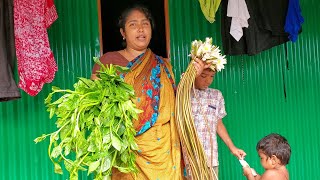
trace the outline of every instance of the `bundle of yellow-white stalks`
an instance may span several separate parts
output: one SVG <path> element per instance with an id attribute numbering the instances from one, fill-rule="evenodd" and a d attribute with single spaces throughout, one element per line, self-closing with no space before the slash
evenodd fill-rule
<path id="1" fill-rule="evenodd" d="M 194 87 L 194 81 L 197 73 L 192 61 L 196 58 L 200 59 L 211 65 L 210 68 L 214 71 L 221 71 L 226 63 L 225 56 L 222 56 L 218 47 L 213 45 L 212 44 L 212 38 L 206 38 L 205 42 L 198 40 L 193 41 L 191 45 L 191 54 L 189 55 L 192 59 L 185 72 L 181 79 L 177 89 L 176 102 L 176 107 L 175 111 L 177 128 L 179 133 L 179 135 L 184 152 L 184 156 L 185 160 L 188 164 L 187 168 L 189 171 L 188 177 L 195 180 L 202 179 L 210 180 L 214 179 L 218 179 L 214 173 L 211 168 L 208 168 L 208 161 L 201 142 L 200 142 L 194 123 L 194 121 L 191 109 L 191 91 Z"/>

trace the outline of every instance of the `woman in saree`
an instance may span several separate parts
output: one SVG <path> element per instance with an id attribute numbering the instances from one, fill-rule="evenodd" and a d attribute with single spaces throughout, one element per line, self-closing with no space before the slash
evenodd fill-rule
<path id="1" fill-rule="evenodd" d="M 178 135 L 174 121 L 175 95 L 175 83 L 171 65 L 168 59 L 163 58 L 153 53 L 148 47 L 151 39 L 153 24 L 153 19 L 147 8 L 137 5 L 125 10 L 119 19 L 120 32 L 127 46 L 124 49 L 117 51 L 105 53 L 99 60 L 104 64 L 112 64 L 129 67 L 131 71 L 124 75 L 125 82 L 132 85 L 135 91 L 136 98 L 134 101 L 137 107 L 143 111 L 137 120 L 133 120 L 134 126 L 137 132 L 135 139 L 139 149 L 136 154 L 136 162 L 139 172 L 136 177 L 134 174 L 126 174 L 114 169 L 111 179 L 137 179 L 141 180 L 148 179 L 158 180 L 169 179 L 178 180 L 183 178 L 183 174 L 181 160 L 181 149 Z M 194 63 L 199 75 L 206 65 L 200 62 Z M 95 74 L 100 67 L 96 63 L 93 68 L 92 79 L 97 78 Z"/>

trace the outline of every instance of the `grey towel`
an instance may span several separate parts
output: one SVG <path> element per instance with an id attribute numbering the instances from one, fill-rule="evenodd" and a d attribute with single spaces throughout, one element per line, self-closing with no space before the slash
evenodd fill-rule
<path id="1" fill-rule="evenodd" d="M 21 97 L 21 95 L 13 76 L 13 72 L 15 60 L 15 52 L 14 37 L 13 14 L 13 0 L 0 0 L 0 101 L 7 101 L 16 99 Z"/>

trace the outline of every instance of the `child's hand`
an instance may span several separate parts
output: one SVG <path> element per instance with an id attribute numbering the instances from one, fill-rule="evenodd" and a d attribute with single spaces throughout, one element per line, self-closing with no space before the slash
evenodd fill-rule
<path id="1" fill-rule="evenodd" d="M 210 67 L 210 64 L 208 64 L 200 59 L 198 58 L 193 58 L 193 64 L 197 72 L 197 73 L 196 77 L 200 75 L 204 69 L 206 69 Z"/>
<path id="2" fill-rule="evenodd" d="M 251 169 L 249 165 L 246 161 L 242 159 L 240 160 L 239 161 L 243 168 L 244 174 L 247 178 L 248 177 L 251 176 L 252 177 L 253 175 L 253 177 L 257 176 L 257 175 L 256 171 L 252 168 Z M 252 176 L 251 175 L 249 175 L 247 171 L 248 171 L 247 168 L 250 169 L 250 174 L 251 172 Z M 247 179 L 251 179 L 253 178 L 249 178 Z"/>
<path id="3" fill-rule="evenodd" d="M 247 177 L 250 176 L 252 176 L 252 172 L 250 167 L 249 166 L 245 166 L 244 168 L 243 166 L 243 175 Z"/>

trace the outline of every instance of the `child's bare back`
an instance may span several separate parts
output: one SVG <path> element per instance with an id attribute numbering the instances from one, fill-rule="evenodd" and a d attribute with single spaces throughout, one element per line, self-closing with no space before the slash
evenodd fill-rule
<path id="1" fill-rule="evenodd" d="M 286 167 L 283 166 L 279 169 L 274 169 L 266 170 L 262 175 L 260 179 L 261 180 L 289 180 L 289 174 L 286 168 Z"/>
<path id="2" fill-rule="evenodd" d="M 291 154 L 291 149 L 289 144 L 287 140 L 282 136 L 278 134 L 272 133 L 265 137 L 259 141 L 256 147 L 258 154 L 260 158 L 260 162 L 263 167 L 266 171 L 261 175 L 253 175 L 251 168 L 248 166 L 243 167 L 243 171 L 244 175 L 249 180 L 289 180 L 289 173 L 285 166 L 289 163 L 289 161 Z"/>

